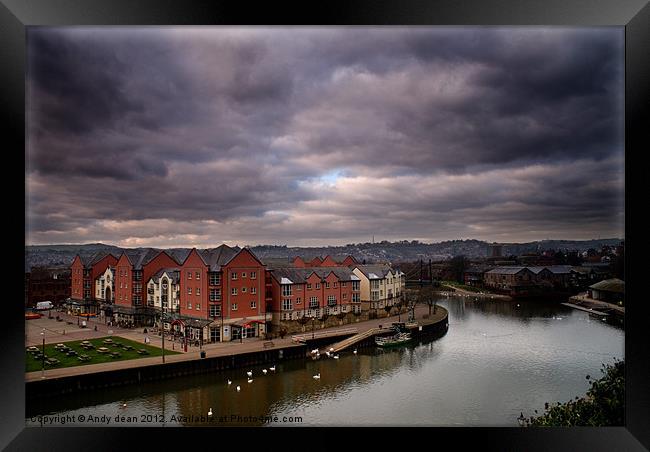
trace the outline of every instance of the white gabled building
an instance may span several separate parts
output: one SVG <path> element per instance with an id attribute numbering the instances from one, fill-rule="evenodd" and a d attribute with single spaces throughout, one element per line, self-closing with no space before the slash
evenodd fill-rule
<path id="1" fill-rule="evenodd" d="M 105 271 L 96 278 L 95 283 L 95 299 L 103 302 L 110 303 L 114 302 L 114 267 L 108 266 Z"/>
<path id="2" fill-rule="evenodd" d="M 168 312 L 176 312 L 179 310 L 180 298 L 180 270 L 177 268 L 163 268 L 153 275 L 147 283 L 147 306 L 159 309 L 162 307 Z"/>
<path id="3" fill-rule="evenodd" d="M 399 270 L 391 268 L 388 264 L 381 265 L 360 265 L 354 266 L 353 273 L 360 279 L 360 290 L 361 306 L 363 311 L 372 310 L 378 311 L 388 306 L 392 306 L 397 303 L 405 287 L 405 275 Z"/>

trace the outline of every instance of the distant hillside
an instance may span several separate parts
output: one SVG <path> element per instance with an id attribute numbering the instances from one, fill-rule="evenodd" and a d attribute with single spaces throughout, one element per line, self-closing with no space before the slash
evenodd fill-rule
<path id="1" fill-rule="evenodd" d="M 261 259 L 277 259 L 298 256 L 352 255 L 360 261 L 374 262 L 379 261 L 401 262 L 431 259 L 435 261 L 447 259 L 461 254 L 471 258 L 485 257 L 489 255 L 489 242 L 471 240 L 456 240 L 437 243 L 424 243 L 416 241 L 409 241 L 349 244 L 344 246 L 316 247 L 295 247 L 264 245 L 251 246 L 251 250 Z M 91 256 L 99 251 L 111 252 L 118 257 L 125 248 L 99 243 L 79 245 L 35 245 L 25 247 L 25 271 L 34 266 L 69 266 L 76 255 Z M 552 249 L 585 251 L 591 248 L 598 249 L 605 245 L 614 246 L 620 243 L 621 239 L 612 238 L 584 241 L 558 240 L 548 240 L 525 243 L 503 243 L 503 255 L 520 255 L 525 253 Z"/>

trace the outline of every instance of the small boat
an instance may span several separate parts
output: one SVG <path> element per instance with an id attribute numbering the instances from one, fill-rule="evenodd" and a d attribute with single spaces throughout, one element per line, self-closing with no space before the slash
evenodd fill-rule
<path id="1" fill-rule="evenodd" d="M 410 342 L 412 338 L 410 333 L 401 332 L 393 336 L 387 337 L 381 337 L 375 338 L 375 342 L 377 346 L 384 347 L 396 346 Z"/>

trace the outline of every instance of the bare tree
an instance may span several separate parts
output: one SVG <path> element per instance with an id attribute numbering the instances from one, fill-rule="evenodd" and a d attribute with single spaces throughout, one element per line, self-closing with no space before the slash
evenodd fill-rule
<path id="1" fill-rule="evenodd" d="M 428 305 L 429 309 L 429 317 L 432 312 L 432 307 L 435 314 L 437 303 L 436 290 L 431 286 L 425 286 L 420 288 L 417 294 L 417 298 L 418 302 L 424 304 Z"/>

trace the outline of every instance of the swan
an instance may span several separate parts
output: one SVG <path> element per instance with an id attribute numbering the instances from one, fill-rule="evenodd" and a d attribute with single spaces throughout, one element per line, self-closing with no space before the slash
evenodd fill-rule
<path id="1" fill-rule="evenodd" d="M 238 393 L 241 389 L 239 385 L 236 387 L 237 392 L 238 390 Z"/>
<path id="2" fill-rule="evenodd" d="M 252 383 L 253 381 L 254 380 L 250 378 L 246 381 L 249 383 Z"/>
<path id="3" fill-rule="evenodd" d="M 262 370 L 263 374 L 265 374 L 266 375 L 268 371 L 266 370 L 268 369 L 264 369 Z"/>
<path id="4" fill-rule="evenodd" d="M 208 414 L 208 416 L 212 416 L 213 415 L 212 410 L 212 408 L 210 408 Z"/>
<path id="5" fill-rule="evenodd" d="M 332 347 L 328 350 L 331 352 L 335 351 L 334 350 L 334 348 Z"/>
<path id="6" fill-rule="evenodd" d="M 339 355 L 333 355 L 334 360 L 335 359 L 339 359 Z"/>
<path id="7" fill-rule="evenodd" d="M 312 377 L 315 379 L 320 379 L 320 373 L 319 373 L 315 375 Z"/>
<path id="8" fill-rule="evenodd" d="M 227 380 L 227 384 L 230 385 L 232 384 L 232 381 L 231 380 Z"/>
<path id="9" fill-rule="evenodd" d="M 124 408 L 126 408 L 127 404 L 125 403 L 121 406 Z"/>
<path id="10" fill-rule="evenodd" d="M 357 350 L 356 348 L 353 352 L 353 354 L 357 354 Z"/>
<path id="11" fill-rule="evenodd" d="M 310 352 L 313 354 L 318 354 L 319 352 L 319 350 L 317 349 L 315 349 Z"/>
<path id="12" fill-rule="evenodd" d="M 275 365 L 269 368 L 269 369 L 274 372 L 275 372 L 276 368 Z"/>
<path id="13" fill-rule="evenodd" d="M 247 374 L 248 377 L 252 377 L 252 371 L 248 371 Z"/>

